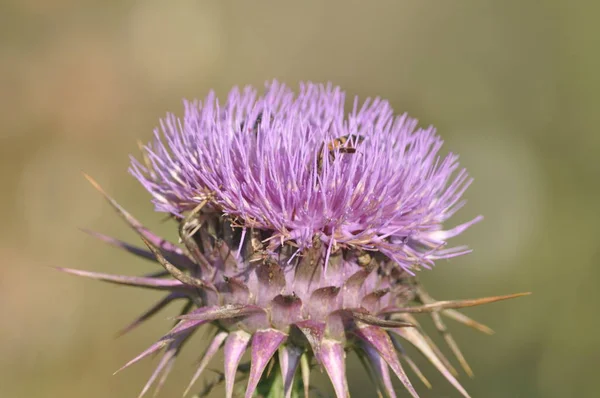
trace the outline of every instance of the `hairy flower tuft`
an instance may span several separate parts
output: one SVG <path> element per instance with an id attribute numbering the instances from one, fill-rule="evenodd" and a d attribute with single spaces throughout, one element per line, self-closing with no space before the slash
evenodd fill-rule
<path id="1" fill-rule="evenodd" d="M 70 273 L 124 285 L 143 287 L 164 292 L 164 297 L 124 330 L 128 332 L 176 300 L 185 303 L 175 326 L 158 341 L 123 367 L 164 349 L 164 353 L 156 369 L 139 396 L 143 396 L 155 381 L 160 389 L 182 347 L 202 325 L 212 329 L 211 339 L 187 390 L 187 394 L 219 349 L 224 351 L 223 379 L 227 398 L 233 397 L 239 375 L 247 375 L 244 396 L 288 397 L 309 394 L 310 367 L 319 366 L 327 372 L 338 398 L 349 396 L 345 368 L 346 351 L 356 352 L 375 382 L 378 394 L 395 398 L 390 369 L 414 398 L 418 396 L 401 363 L 406 363 L 429 388 L 430 384 L 402 348 L 408 342 L 424 355 L 465 398 L 469 395 L 456 379 L 456 370 L 418 323 L 417 314 L 428 313 L 468 375 L 473 373 L 442 320 L 443 315 L 486 333 L 492 331 L 454 309 L 517 297 L 521 294 L 460 301 L 435 301 L 424 289 L 414 274 L 422 267 L 430 268 L 434 261 L 467 253 L 466 247 L 447 247 L 446 241 L 478 221 L 481 217 L 447 230 L 442 224 L 465 203 L 460 198 L 471 181 L 452 154 L 443 158 L 438 155 L 442 142 L 432 128 L 421 129 L 406 115 L 396 117 L 388 103 L 380 99 L 355 102 L 352 112 L 345 116 L 343 91 L 331 85 L 302 84 L 298 95 L 274 81 L 261 98 L 252 88 L 234 89 L 222 106 L 212 93 L 202 102 L 186 103 L 182 120 L 169 114 L 155 133 L 155 141 L 143 148 L 144 161 L 132 160 L 131 172 L 152 195 L 157 211 L 169 213 L 178 225 L 179 246 L 152 233 L 90 180 L 141 238 L 147 250 L 95 232 L 91 234 L 112 245 L 162 265 L 163 271 L 137 277 L 63 269 Z M 245 352 L 250 352 L 250 363 L 240 364 Z"/>
<path id="2" fill-rule="evenodd" d="M 471 182 L 465 170 L 459 168 L 458 156 L 450 154 L 443 158 L 437 155 L 443 143 L 432 128 L 417 128 L 417 121 L 405 115 L 395 116 L 389 103 L 378 98 L 360 103 L 357 98 L 349 115 L 344 114 L 345 96 L 338 86 L 302 84 L 298 96 L 285 86 L 274 82 L 268 84 L 266 94 L 260 98 L 254 89 L 232 90 L 226 102 L 221 105 L 213 92 L 203 101 L 186 102 L 183 119 L 169 113 L 155 132 L 155 141 L 144 148 L 146 165 L 133 158 L 131 171 L 152 195 L 157 210 L 181 216 L 210 197 L 209 207 L 229 217 L 236 226 L 270 231 L 269 249 L 273 251 L 281 244 L 292 241 L 300 250 L 310 247 L 316 234 L 327 247 L 339 246 L 381 252 L 409 271 L 417 264 L 428 267 L 437 259 L 448 258 L 467 253 L 466 247 L 447 248 L 446 241 L 482 218 L 478 217 L 446 231 L 441 225 L 465 203 L 460 198 Z"/>

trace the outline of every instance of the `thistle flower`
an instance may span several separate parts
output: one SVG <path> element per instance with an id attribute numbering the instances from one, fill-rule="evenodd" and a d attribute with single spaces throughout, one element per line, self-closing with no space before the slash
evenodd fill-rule
<path id="1" fill-rule="evenodd" d="M 299 95 L 273 81 L 261 97 L 253 88 L 233 89 L 224 105 L 211 92 L 203 102 L 186 102 L 183 120 L 169 114 L 155 132 L 155 142 L 142 147 L 143 161 L 132 159 L 131 172 L 151 194 L 157 211 L 168 213 L 179 225 L 180 246 L 164 240 L 148 230 L 90 179 L 146 244 L 147 250 L 92 231 L 94 237 L 160 264 L 164 271 L 137 277 L 64 269 L 71 273 L 115 283 L 164 291 L 166 295 L 124 330 L 130 331 L 176 299 L 186 302 L 175 326 L 157 342 L 128 363 L 123 368 L 165 348 L 161 361 L 139 396 L 143 396 L 160 375 L 157 389 L 162 385 L 183 345 L 204 324 L 213 332 L 187 393 L 216 353 L 223 347 L 226 397 L 233 397 L 235 380 L 245 368 L 248 380 L 244 396 L 297 397 L 299 389 L 308 397 L 310 368 L 317 365 L 326 371 L 338 398 L 349 396 L 345 368 L 346 351 L 356 352 L 375 382 L 379 395 L 394 397 L 390 368 L 413 397 L 418 396 L 402 366 L 402 359 L 428 387 L 429 383 L 404 351 L 403 344 L 412 343 L 465 398 L 469 396 L 456 379 L 457 372 L 420 325 L 415 314 L 428 313 L 467 373 L 472 372 L 441 318 L 442 314 L 488 334 L 492 331 L 454 309 L 520 296 L 514 295 L 459 301 L 434 301 L 418 282 L 414 272 L 433 266 L 435 260 L 458 256 L 470 252 L 466 247 L 447 247 L 447 241 L 480 220 L 480 216 L 448 230 L 443 225 L 464 203 L 460 198 L 472 180 L 459 167 L 456 155 L 438 156 L 442 143 L 433 128 L 422 129 L 406 115 L 396 116 L 387 102 L 377 98 L 360 104 L 356 99 L 349 115 L 344 115 L 344 94 L 338 87 L 309 84 L 301 85 Z M 245 351 L 251 352 L 249 367 L 239 364 Z"/>

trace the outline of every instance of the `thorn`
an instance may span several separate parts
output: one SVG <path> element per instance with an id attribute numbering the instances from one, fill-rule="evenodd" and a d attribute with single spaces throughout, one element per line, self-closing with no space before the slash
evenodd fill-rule
<path id="1" fill-rule="evenodd" d="M 523 293 L 519 293 L 501 296 L 486 297 L 484 298 L 450 301 L 439 301 L 432 303 L 419 306 L 407 307 L 387 310 L 381 313 L 427 313 L 436 312 L 447 309 L 452 309 L 476 306 L 525 296 L 532 294 L 531 292 L 525 292 Z"/>

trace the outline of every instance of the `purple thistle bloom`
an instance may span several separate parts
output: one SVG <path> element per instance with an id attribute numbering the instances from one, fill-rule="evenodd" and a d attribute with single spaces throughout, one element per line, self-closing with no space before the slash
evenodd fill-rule
<path id="1" fill-rule="evenodd" d="M 151 233 L 92 182 L 143 240 L 149 251 L 97 233 L 91 233 L 107 243 L 159 263 L 165 271 L 136 277 L 63 269 L 71 273 L 114 283 L 166 291 L 165 297 L 123 330 L 129 331 L 178 299 L 186 302 L 176 325 L 162 338 L 123 367 L 164 349 L 164 355 L 140 396 L 158 379 L 158 388 L 162 385 L 183 345 L 202 325 L 212 325 L 214 332 L 186 393 L 221 347 L 224 352 L 224 380 L 227 398 L 233 396 L 236 379 L 245 369 L 248 381 L 244 395 L 248 398 L 260 393 L 288 398 L 302 390 L 308 396 L 310 367 L 316 364 L 326 370 L 338 398 L 349 396 L 345 370 L 345 351 L 355 350 L 372 377 L 379 394 L 394 397 L 390 369 L 414 398 L 418 396 L 400 362 L 405 362 L 428 387 L 429 383 L 402 348 L 407 341 L 416 347 L 465 398 L 469 396 L 456 379 L 456 370 L 419 325 L 415 314 L 430 313 L 436 326 L 467 373 L 472 372 L 442 320 L 441 314 L 489 334 L 491 330 L 454 309 L 520 296 L 514 295 L 459 301 L 437 301 L 430 297 L 414 275 L 415 270 L 433 265 L 434 260 L 456 256 L 469 252 L 465 247 L 446 248 L 446 240 L 461 233 L 479 218 L 445 231 L 442 224 L 463 205 L 460 197 L 471 181 L 452 153 L 443 159 L 437 155 L 442 143 L 432 128 L 420 129 L 406 115 L 395 117 L 388 103 L 379 99 L 354 104 L 351 114 L 344 116 L 344 94 L 338 87 L 303 84 L 297 97 L 285 86 L 272 82 L 262 98 L 253 89 L 233 90 L 222 107 L 211 93 L 204 102 L 186 103 L 183 120 L 168 114 L 153 144 L 144 147 L 144 163 L 133 159 L 131 171 L 153 196 L 157 211 L 169 213 L 178 222 L 181 247 Z M 252 358 L 247 367 L 239 363 L 247 350 Z"/>
<path id="2" fill-rule="evenodd" d="M 378 99 L 365 101 L 362 105 L 355 99 L 352 112 L 346 117 L 344 111 L 344 94 L 338 87 L 309 84 L 301 85 L 298 96 L 285 86 L 272 82 L 262 98 L 250 86 L 242 91 L 233 89 L 225 104 L 221 106 L 212 92 L 203 102 L 186 102 L 183 120 L 170 114 L 161 122 L 162 132 L 155 130 L 155 142 L 145 148 L 149 164 L 145 166 L 133 158 L 132 172 L 152 195 L 157 210 L 180 216 L 210 197 L 212 209 L 224 214 L 243 227 L 271 231 L 270 250 L 290 240 L 302 250 L 310 246 L 316 234 L 330 248 L 337 246 L 381 252 L 409 271 L 417 264 L 428 267 L 437 259 L 448 258 L 468 253 L 465 247 L 446 248 L 446 240 L 462 232 L 482 217 L 448 230 L 442 230 L 442 224 L 465 203 L 460 198 L 471 182 L 465 170 L 459 170 L 458 156 L 451 154 L 442 159 L 438 154 L 443 143 L 432 127 L 424 130 L 417 127 L 417 121 L 406 116 L 395 116 L 388 102 Z M 337 142 L 338 148 L 329 148 Z M 350 146 L 352 153 L 345 153 Z"/>

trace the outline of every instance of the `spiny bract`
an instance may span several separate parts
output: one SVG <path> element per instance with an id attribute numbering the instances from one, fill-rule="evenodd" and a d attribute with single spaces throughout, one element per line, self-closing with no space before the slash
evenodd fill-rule
<path id="1" fill-rule="evenodd" d="M 265 393 L 257 386 L 270 386 L 269 396 L 289 397 L 300 388 L 308 396 L 310 366 L 324 367 L 339 398 L 349 396 L 345 368 L 346 351 L 356 352 L 375 382 L 378 393 L 395 398 L 389 368 L 413 397 L 418 397 L 401 364 L 401 358 L 428 387 L 429 383 L 401 347 L 408 341 L 427 358 L 464 397 L 469 396 L 456 379 L 456 370 L 422 329 L 413 314 L 428 312 L 467 373 L 472 373 L 441 319 L 442 314 L 487 333 L 491 330 L 454 310 L 458 308 L 506 299 L 517 295 L 451 302 L 433 300 L 419 284 L 414 271 L 432 266 L 434 261 L 467 253 L 464 247 L 446 248 L 446 240 L 462 232 L 480 218 L 447 230 L 441 225 L 464 204 L 460 198 L 471 181 L 464 170 L 459 170 L 456 155 L 438 156 L 442 142 L 432 128 L 421 129 L 407 115 L 395 116 L 388 102 L 379 99 L 355 102 L 351 113 L 344 115 L 344 92 L 331 85 L 302 84 L 298 95 L 274 81 L 260 98 L 254 89 L 233 90 L 222 106 L 211 92 L 204 102 L 186 102 L 183 120 L 169 114 L 162 122 L 153 143 L 143 148 L 143 163 L 133 159 L 131 172 L 152 195 L 157 211 L 168 213 L 178 223 L 181 247 L 151 233 L 92 181 L 143 240 L 149 251 L 94 232 L 96 237 L 139 256 L 158 262 L 165 271 L 139 277 L 112 275 L 67 269 L 71 273 L 125 285 L 144 287 L 166 292 L 162 299 L 125 329 L 129 331 L 175 300 L 186 302 L 176 325 L 164 337 L 123 367 L 165 348 L 162 359 L 140 396 L 161 376 L 157 386 L 161 386 L 182 347 L 201 325 L 213 326 L 212 338 L 186 392 L 192 387 L 214 355 L 223 347 L 226 397 L 233 397 L 236 375 L 247 369 L 246 398 Z M 249 368 L 239 365 L 245 350 L 251 350 Z"/>

